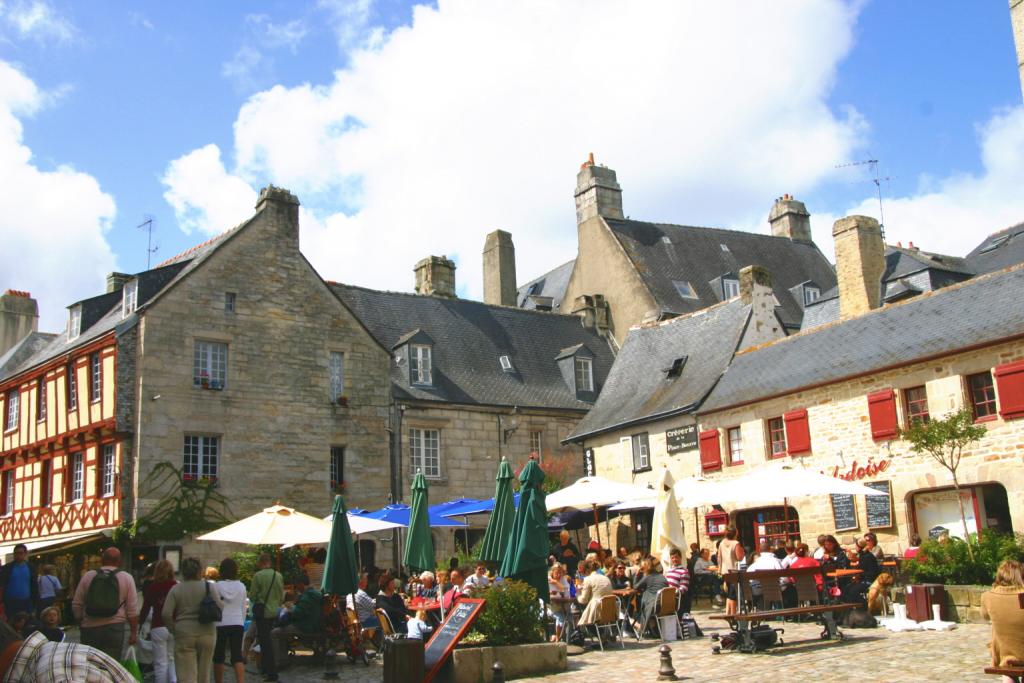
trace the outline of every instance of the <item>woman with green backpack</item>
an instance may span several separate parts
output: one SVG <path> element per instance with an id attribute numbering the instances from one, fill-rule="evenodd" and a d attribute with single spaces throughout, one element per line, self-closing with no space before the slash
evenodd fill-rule
<path id="1" fill-rule="evenodd" d="M 201 577 L 201 565 L 196 558 L 185 558 L 180 565 L 182 580 L 168 592 L 162 612 L 164 625 L 172 631 L 174 638 L 176 675 L 179 683 L 209 682 L 216 635 L 215 622 L 220 620 L 223 608 L 223 604 L 217 589 Z"/>

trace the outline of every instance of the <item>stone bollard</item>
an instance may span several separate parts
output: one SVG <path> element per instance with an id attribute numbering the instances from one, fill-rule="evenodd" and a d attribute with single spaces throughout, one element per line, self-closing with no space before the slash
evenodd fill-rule
<path id="1" fill-rule="evenodd" d="M 337 653 L 332 649 L 331 649 L 324 653 L 324 671 L 322 677 L 325 680 L 337 680 L 339 677 L 339 667 L 337 657 Z"/>
<path id="2" fill-rule="evenodd" d="M 505 677 L 502 664 L 496 661 L 492 667 L 492 683 L 505 683 Z"/>
<path id="3" fill-rule="evenodd" d="M 660 659 L 660 665 L 659 674 L 657 680 L 662 681 L 674 681 L 678 680 L 672 665 L 671 652 L 671 648 L 666 644 L 659 647 Z"/>

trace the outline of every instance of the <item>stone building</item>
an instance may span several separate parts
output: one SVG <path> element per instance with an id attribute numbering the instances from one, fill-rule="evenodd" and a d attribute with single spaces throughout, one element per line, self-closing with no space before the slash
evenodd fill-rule
<path id="1" fill-rule="evenodd" d="M 754 346 L 745 344 L 736 314 L 742 298 L 685 318 L 631 331 L 594 409 L 569 438 L 591 452 L 598 473 L 619 480 L 652 481 L 651 467 L 669 466 L 676 478 L 697 475 L 723 481 L 781 460 L 884 488 L 891 496 L 867 501 L 816 497 L 772 501 L 769 491 L 763 504 L 721 502 L 716 506 L 684 511 L 687 536 L 712 545 L 724 515 L 737 526 L 746 545 L 753 546 L 762 538 L 812 540 L 819 533 L 859 534 L 874 530 L 889 553 L 907 546 L 911 533 L 927 534 L 941 528 L 960 535 L 959 509 L 948 473 L 925 455 L 913 454 L 898 432 L 912 420 L 940 416 L 967 406 L 988 434 L 964 454 L 959 474 L 972 526 L 1020 531 L 1024 526 L 1024 466 L 1020 454 L 1024 439 L 1024 314 L 1018 300 L 1024 280 L 1024 266 L 1017 265 L 894 303 L 879 305 L 878 274 L 883 253 L 877 221 L 855 216 L 836 222 L 839 299 L 850 301 L 839 321 Z M 619 543 L 636 541 L 633 533 L 644 513 L 619 526 Z M 637 462 L 638 439 L 645 443 L 646 459 Z M 652 358 L 644 368 L 643 354 Z M 613 410 L 621 402 L 623 415 Z"/>

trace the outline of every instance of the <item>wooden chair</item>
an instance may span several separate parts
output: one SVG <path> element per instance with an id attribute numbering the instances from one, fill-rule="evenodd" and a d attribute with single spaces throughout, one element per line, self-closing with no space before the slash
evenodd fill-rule
<path id="1" fill-rule="evenodd" d="M 377 629 L 374 627 L 363 627 L 354 609 L 348 608 L 346 611 L 350 638 L 357 639 L 361 647 L 368 645 L 372 646 L 375 651 L 379 651 L 379 646 L 375 638 Z"/>
<path id="2" fill-rule="evenodd" d="M 601 636 L 602 629 L 606 630 L 610 632 L 614 629 L 614 634 L 624 650 L 624 642 L 622 630 L 619 618 L 621 611 L 621 605 L 617 596 L 613 595 L 606 595 L 601 598 L 596 621 L 594 625 L 596 630 L 598 643 L 602 651 L 604 651 L 603 640 Z"/>
<path id="3" fill-rule="evenodd" d="M 663 621 L 667 619 L 673 620 L 677 624 L 677 629 L 682 627 L 678 617 L 677 608 L 678 602 L 677 591 L 674 587 L 668 586 L 658 591 L 656 598 L 656 602 L 657 608 L 655 612 L 655 616 L 661 641 L 665 641 L 663 630 Z"/>

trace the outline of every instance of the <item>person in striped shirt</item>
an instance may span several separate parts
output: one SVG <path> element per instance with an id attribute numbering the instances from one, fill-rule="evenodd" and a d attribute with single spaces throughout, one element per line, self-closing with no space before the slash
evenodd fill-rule
<path id="1" fill-rule="evenodd" d="M 684 563 L 681 550 L 677 548 L 672 548 L 669 554 L 670 566 L 665 572 L 665 577 L 669 585 L 677 589 L 679 596 L 680 612 L 684 613 L 689 612 L 690 600 L 689 592 L 690 580 L 690 574 L 685 563 Z"/>

